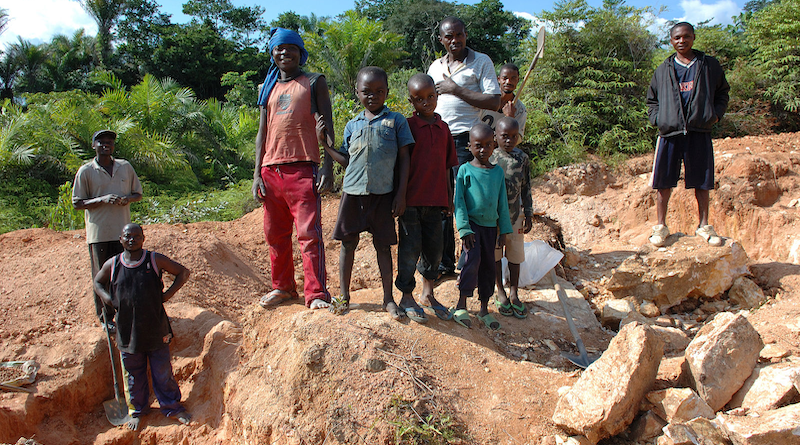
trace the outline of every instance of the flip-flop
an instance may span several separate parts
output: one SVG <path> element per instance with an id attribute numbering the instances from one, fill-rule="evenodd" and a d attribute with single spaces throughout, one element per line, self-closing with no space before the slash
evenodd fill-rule
<path id="1" fill-rule="evenodd" d="M 267 308 L 276 306 L 287 301 L 291 300 L 296 297 L 290 292 L 285 290 L 276 289 L 261 297 L 259 303 L 263 308 Z"/>
<path id="2" fill-rule="evenodd" d="M 499 300 L 495 298 L 494 303 L 498 311 L 501 315 L 510 317 L 514 316 L 514 312 L 512 304 L 508 300 L 504 304 L 499 302 Z"/>
<path id="3" fill-rule="evenodd" d="M 516 318 L 523 319 L 527 318 L 528 314 L 528 310 L 524 303 L 520 302 L 520 305 L 516 305 L 512 303 L 510 305 L 513 312 L 513 314 Z"/>
<path id="4" fill-rule="evenodd" d="M 424 308 L 433 311 L 436 316 L 440 319 L 446 321 L 450 320 L 452 317 L 452 315 L 448 309 L 440 304 L 431 306 L 426 306 L 422 305 L 420 306 Z"/>
<path id="5" fill-rule="evenodd" d="M 491 313 L 487 313 L 486 315 L 482 316 L 478 315 L 478 319 L 488 328 L 492 330 L 500 330 L 501 326 L 499 322 Z"/>
<path id="6" fill-rule="evenodd" d="M 389 313 L 394 320 L 399 321 L 405 316 L 404 312 L 398 307 L 396 303 L 390 302 L 384 306 L 384 310 Z"/>
<path id="7" fill-rule="evenodd" d="M 451 308 L 450 312 L 453 319 L 456 323 L 466 328 L 471 328 L 471 319 L 469 314 L 466 309 L 459 309 Z"/>
<path id="8" fill-rule="evenodd" d="M 428 319 L 423 309 L 419 307 L 407 307 L 403 308 L 401 307 L 404 311 L 407 317 L 413 321 L 420 323 L 427 323 Z"/>

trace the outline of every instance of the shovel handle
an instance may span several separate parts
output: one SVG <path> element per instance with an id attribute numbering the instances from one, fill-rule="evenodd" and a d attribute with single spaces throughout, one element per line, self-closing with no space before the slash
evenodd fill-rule
<path id="1" fill-rule="evenodd" d="M 558 282 L 558 278 L 553 268 L 549 272 L 549 273 L 552 280 L 559 300 L 564 310 L 566 320 L 571 333 L 574 338 L 582 360 L 588 364 L 589 362 L 588 355 L 585 349 L 585 347 L 575 326 L 568 306 L 568 300 L 565 292 Z"/>
<path id="2" fill-rule="evenodd" d="M 102 312 L 104 326 L 105 324 L 104 330 L 106 334 L 108 345 L 112 369 L 114 390 L 115 392 L 115 398 L 118 402 L 123 403 L 123 398 L 119 386 L 117 374 L 117 369 L 116 362 L 114 358 L 114 349 L 112 344 L 111 337 L 110 333 L 108 329 L 108 324 L 107 311 L 104 303 L 103 305 Z"/>

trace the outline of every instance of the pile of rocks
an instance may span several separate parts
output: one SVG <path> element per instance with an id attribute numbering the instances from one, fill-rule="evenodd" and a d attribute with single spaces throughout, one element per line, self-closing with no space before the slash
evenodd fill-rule
<path id="1" fill-rule="evenodd" d="M 624 261 L 614 272 L 606 287 L 615 296 L 597 307 L 601 324 L 619 332 L 601 358 L 588 367 L 572 387 L 562 389 L 552 420 L 572 437 L 556 436 L 555 443 L 593 444 L 610 437 L 620 437 L 627 443 L 665 445 L 721 445 L 800 444 L 800 364 L 791 361 L 787 351 L 773 351 L 775 345 L 764 345 L 759 334 L 747 319 L 748 309 L 760 306 L 766 298 L 760 288 L 744 276 L 747 272 L 747 256 L 736 241 L 721 249 L 707 249 L 690 237 L 680 237 L 670 248 L 641 252 Z M 675 311 L 683 305 L 692 309 L 683 316 L 662 314 Z M 742 311 L 732 313 L 734 306 Z"/>
<path id="2" fill-rule="evenodd" d="M 620 435 L 633 443 L 662 445 L 775 444 L 800 444 L 800 404 L 793 403 L 800 401 L 800 365 L 785 361 L 756 366 L 764 344 L 744 313 L 721 312 L 712 318 L 697 334 L 681 354 L 665 358 L 664 328 L 636 321 L 626 323 L 601 357 L 586 370 L 572 387 L 563 390 L 552 420 L 573 437 L 568 441 L 595 444 L 604 438 Z"/>

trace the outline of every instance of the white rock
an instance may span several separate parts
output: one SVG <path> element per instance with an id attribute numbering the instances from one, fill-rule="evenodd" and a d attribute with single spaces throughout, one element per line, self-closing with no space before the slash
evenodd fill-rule
<path id="1" fill-rule="evenodd" d="M 632 302 L 626 299 L 610 299 L 603 304 L 601 312 L 601 323 L 605 326 L 615 330 L 619 329 L 621 320 L 631 313 L 637 313 L 635 306 Z"/>
<path id="2" fill-rule="evenodd" d="M 670 423 L 679 423 L 686 422 L 697 417 L 714 418 L 715 414 L 705 401 L 698 396 L 691 388 L 669 388 L 663 390 L 653 391 L 647 394 L 646 398 L 653 406 L 652 410 L 662 418 L 666 420 Z"/>
<path id="3" fill-rule="evenodd" d="M 720 413 L 715 420 L 725 432 L 734 445 L 800 445 L 800 404 L 795 404 L 774 410 L 768 411 L 757 417 L 745 416 L 732 416 Z"/>
<path id="4" fill-rule="evenodd" d="M 728 297 L 731 302 L 738 305 L 741 309 L 748 309 L 758 307 L 765 301 L 765 297 L 761 288 L 751 280 L 745 277 L 738 277 L 733 283 L 728 293 Z"/>
<path id="5" fill-rule="evenodd" d="M 685 351 L 685 369 L 691 385 L 715 412 L 720 410 L 739 389 L 752 372 L 763 344 L 759 334 L 744 316 L 727 312 L 717 314 L 709 323 L 702 327 Z"/>
<path id="6" fill-rule="evenodd" d="M 797 390 L 800 385 L 800 365 L 788 363 L 772 365 L 764 367 L 756 367 L 737 393 L 733 397 L 728 405 L 731 409 L 741 407 L 750 412 L 761 412 L 778 408 L 797 400 L 800 395 Z"/>

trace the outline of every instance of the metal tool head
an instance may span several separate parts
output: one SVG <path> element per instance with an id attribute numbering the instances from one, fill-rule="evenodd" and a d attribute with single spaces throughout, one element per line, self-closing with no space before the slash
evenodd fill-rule
<path id="1" fill-rule="evenodd" d="M 123 425 L 132 419 L 128 414 L 128 407 L 126 403 L 113 399 L 112 400 L 108 400 L 103 403 L 107 418 L 112 425 L 118 426 Z"/>

